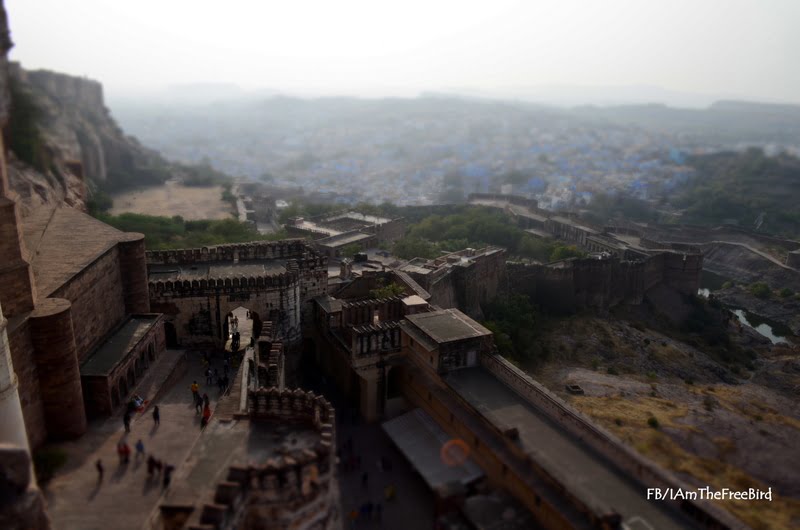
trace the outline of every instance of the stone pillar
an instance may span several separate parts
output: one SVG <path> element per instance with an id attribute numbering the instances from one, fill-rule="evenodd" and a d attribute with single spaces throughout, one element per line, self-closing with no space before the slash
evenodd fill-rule
<path id="1" fill-rule="evenodd" d="M 126 233 L 118 244 L 120 269 L 123 282 L 123 293 L 126 311 L 129 314 L 150 312 L 149 296 L 145 249 L 144 235 L 137 233 Z"/>
<path id="2" fill-rule="evenodd" d="M 35 357 L 48 435 L 55 438 L 66 438 L 80 436 L 86 431 L 87 423 L 83 400 L 77 349 L 75 341 L 71 313 L 71 304 L 67 299 L 49 298 L 39 302 L 30 317 L 31 335 L 35 351 Z"/>

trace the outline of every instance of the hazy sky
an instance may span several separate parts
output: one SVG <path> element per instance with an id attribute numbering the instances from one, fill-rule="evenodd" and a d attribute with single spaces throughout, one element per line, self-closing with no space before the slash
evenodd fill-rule
<path id="1" fill-rule="evenodd" d="M 5 0 L 15 46 L 10 56 L 28 68 L 46 68 L 101 80 L 109 93 L 120 93 L 180 83 L 231 82 L 248 89 L 263 87 L 309 94 L 410 95 L 422 90 L 470 90 L 497 94 L 518 93 L 528 87 L 547 85 L 610 86 L 649 85 L 676 91 L 800 103 L 800 0 L 524 0 L 407 0 L 390 2 L 381 0 L 137 0 Z"/>

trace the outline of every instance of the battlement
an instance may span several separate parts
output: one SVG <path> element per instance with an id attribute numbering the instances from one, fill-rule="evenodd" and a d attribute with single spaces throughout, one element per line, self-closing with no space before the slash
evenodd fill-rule
<path id="1" fill-rule="evenodd" d="M 333 483 L 335 476 L 334 432 L 335 426 L 334 410 L 324 397 L 300 390 L 283 390 L 274 387 L 248 391 L 250 422 L 268 422 L 302 424 L 320 434 L 316 444 L 311 447 L 286 449 L 258 464 L 229 465 L 225 479 L 217 484 L 205 502 L 195 510 L 186 527 L 190 530 L 199 529 L 225 529 L 235 527 L 243 521 L 258 520 L 276 522 L 276 528 L 332 528 L 338 523 L 336 512 L 338 501 Z"/>
<path id="2" fill-rule="evenodd" d="M 244 243 L 218 245 L 200 248 L 147 251 L 146 256 L 148 265 L 163 264 L 177 264 L 236 261 L 283 259 L 295 259 L 301 269 L 327 266 L 327 259 L 300 239 L 287 239 L 278 241 L 259 241 Z"/>
<path id="3" fill-rule="evenodd" d="M 282 288 L 290 286 L 299 281 L 299 273 L 294 271 L 255 276 L 249 276 L 186 280 L 157 280 L 148 282 L 151 299 L 162 294 L 199 295 L 210 290 L 221 290 L 241 292 L 251 290 L 261 290 L 271 288 Z"/>

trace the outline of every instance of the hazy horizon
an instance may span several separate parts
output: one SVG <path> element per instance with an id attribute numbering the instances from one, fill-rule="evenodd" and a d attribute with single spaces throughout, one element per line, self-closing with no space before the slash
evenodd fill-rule
<path id="1" fill-rule="evenodd" d="M 700 3 L 684 1 L 648 2 L 617 0 L 600 3 L 495 1 L 490 5 L 464 1 L 408 2 L 396 7 L 359 0 L 333 3 L 310 0 L 267 6 L 236 0 L 223 4 L 206 1 L 160 3 L 148 0 L 134 4 L 85 0 L 76 5 L 52 0 L 7 0 L 7 5 L 14 46 L 9 57 L 30 69 L 43 68 L 102 81 L 110 99 L 154 95 L 178 85 L 236 86 L 231 93 L 264 91 L 301 96 L 413 97 L 425 91 L 570 105 L 581 104 L 664 103 L 676 106 L 704 106 L 718 99 L 800 103 L 800 36 L 793 31 L 793 23 L 800 19 L 800 3 L 786 0 L 760 2 L 711 0 Z"/>

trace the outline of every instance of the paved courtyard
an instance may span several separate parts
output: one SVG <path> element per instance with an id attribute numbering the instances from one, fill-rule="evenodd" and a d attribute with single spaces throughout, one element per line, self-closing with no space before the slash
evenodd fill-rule
<path id="1" fill-rule="evenodd" d="M 168 387 L 161 392 L 161 396 L 142 413 L 134 416 L 130 434 L 125 434 L 121 409 L 109 419 L 92 422 L 87 433 L 78 440 L 51 445 L 64 449 L 68 455 L 68 461 L 47 486 L 45 492 L 48 503 L 48 511 L 54 527 L 60 530 L 138 530 L 155 507 L 162 492 L 161 482 L 147 480 L 145 458 L 136 459 L 134 445 L 140 438 L 144 443 L 146 454 L 177 467 L 189 454 L 200 432 L 200 416 L 195 412 L 190 387 L 193 380 L 199 381 L 201 394 L 207 391 L 214 408 L 218 394 L 216 386 L 207 390 L 200 354 L 193 353 L 188 356 L 186 371 Z M 116 450 L 117 444 L 124 439 L 133 450 L 129 465 L 120 465 Z M 152 417 L 152 405 L 159 405 L 161 419 L 160 426 L 155 426 Z M 104 479 L 99 481 L 95 465 L 96 459 L 101 459 L 105 468 Z M 165 356 L 183 355 L 182 351 L 166 351 Z M 212 365 L 221 368 L 221 359 L 215 359 Z M 139 385 L 147 387 L 149 373 Z M 152 399 L 152 395 L 142 394 L 143 399 Z M 159 365 L 153 365 L 152 370 L 157 371 Z"/>

